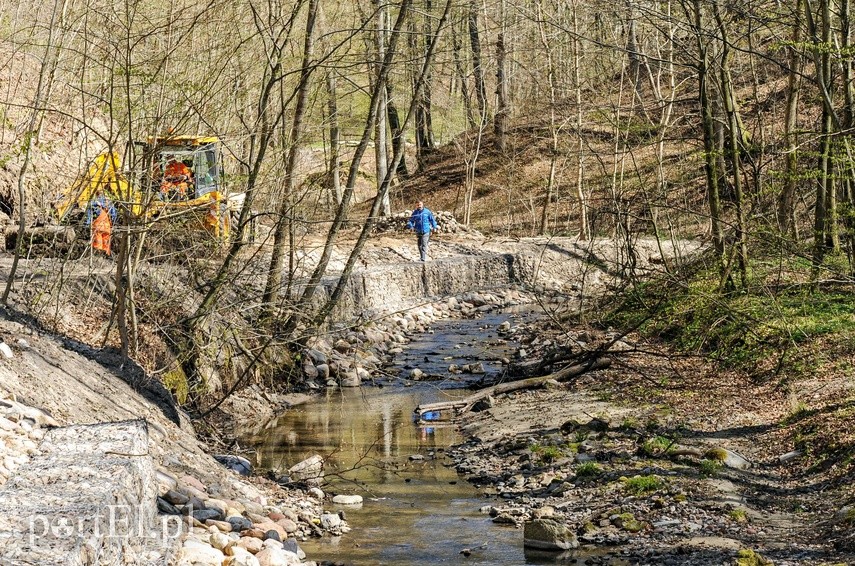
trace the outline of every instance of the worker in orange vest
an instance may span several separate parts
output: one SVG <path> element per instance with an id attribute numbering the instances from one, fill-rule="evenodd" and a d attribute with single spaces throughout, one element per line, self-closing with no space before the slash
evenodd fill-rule
<path id="1" fill-rule="evenodd" d="M 93 200 L 87 210 L 87 223 L 91 229 L 91 244 L 94 249 L 102 252 L 109 257 L 111 254 L 111 240 L 112 226 L 115 222 L 117 217 L 117 212 L 111 201 L 102 193 L 99 193 L 97 197 Z"/>
<path id="2" fill-rule="evenodd" d="M 161 184 L 161 198 L 164 200 L 172 200 L 176 198 L 180 200 L 184 200 L 188 194 L 188 189 L 192 184 L 192 171 L 186 164 L 171 157 L 164 169 L 163 178 Z"/>

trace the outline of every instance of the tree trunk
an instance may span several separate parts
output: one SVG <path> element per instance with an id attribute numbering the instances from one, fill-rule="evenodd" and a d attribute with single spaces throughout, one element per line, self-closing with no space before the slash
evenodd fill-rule
<path id="1" fill-rule="evenodd" d="M 330 192 L 334 198 L 336 205 L 340 205 L 342 201 L 342 191 L 340 179 L 340 132 L 338 118 L 338 110 L 336 96 L 336 78 L 331 70 L 326 77 L 328 96 L 329 129 L 330 143 L 330 152 L 328 170 L 328 180 Z"/>
<path id="2" fill-rule="evenodd" d="M 389 128 L 392 134 L 392 142 L 393 154 L 398 147 L 405 151 L 405 144 L 404 132 L 401 125 L 398 110 L 393 100 L 391 84 L 387 80 L 387 107 Z M 401 159 L 395 171 L 397 177 L 401 180 L 406 179 L 409 175 L 405 159 Z"/>
<path id="3" fill-rule="evenodd" d="M 535 6 L 541 45 L 546 56 L 548 85 L 549 91 L 549 108 L 551 144 L 550 149 L 550 167 L 541 215 L 539 232 L 540 236 L 546 234 L 548 226 L 548 212 L 552 202 L 555 189 L 557 162 L 559 155 L 559 134 L 556 113 L 556 77 L 554 61 L 546 33 L 542 0 L 537 0 Z M 499 114 L 497 111 L 497 121 Z"/>
<path id="4" fill-rule="evenodd" d="M 463 58 L 461 54 L 462 48 L 461 41 L 456 28 L 452 26 L 451 36 L 455 69 L 457 78 L 461 86 L 461 94 L 466 112 L 467 124 L 469 129 L 474 129 L 476 126 L 471 98 L 468 87 L 467 74 L 464 69 Z"/>
<path id="5" fill-rule="evenodd" d="M 578 19 L 578 1 L 574 1 L 572 5 L 573 39 L 573 66 L 576 112 L 576 133 L 578 140 L 577 152 L 576 189 L 579 206 L 580 228 L 578 237 L 582 240 L 589 240 L 591 236 L 588 219 L 588 204 L 584 189 L 584 140 L 582 132 L 583 122 L 581 66 L 582 60 L 580 33 Z"/>
<path id="6" fill-rule="evenodd" d="M 291 237 L 289 237 L 289 223 L 291 197 L 296 185 L 296 170 L 303 133 L 303 122 L 306 112 L 311 74 L 313 70 L 312 61 L 314 46 L 314 27 L 317 14 L 318 0 L 309 0 L 300 77 L 290 135 L 290 146 L 288 151 L 285 175 L 275 228 L 272 255 L 262 301 L 263 305 L 262 318 L 267 318 L 275 311 L 281 291 L 285 252 Z"/>
<path id="7" fill-rule="evenodd" d="M 416 128 L 416 149 L 419 168 L 423 167 L 426 158 L 435 148 L 432 117 L 432 91 L 433 79 L 431 66 L 426 77 L 416 110 L 415 120 Z M 421 44 L 415 36 L 414 43 L 419 46 L 420 51 L 419 55 L 420 59 L 425 56 L 426 51 L 432 40 L 433 31 L 431 26 L 432 10 L 432 0 L 425 0 L 425 12 L 423 20 L 422 35 L 425 47 L 421 49 Z M 459 53 L 455 52 L 455 64 L 460 66 Z M 468 100 L 468 92 L 466 92 L 464 83 L 464 95 Z M 471 112 L 471 108 L 466 109 Z"/>
<path id="8" fill-rule="evenodd" d="M 374 143 L 375 155 L 376 184 L 378 192 L 388 169 L 387 139 L 388 121 L 388 86 L 385 78 L 380 85 L 380 94 L 379 111 L 375 125 Z M 387 18 L 387 5 L 379 0 L 375 0 L 376 19 L 375 50 L 377 65 L 383 60 L 386 48 Z M 391 215 L 391 207 L 387 193 L 381 204 L 380 214 L 387 217 Z M 374 71 L 375 80 L 379 80 L 380 72 L 376 65 Z"/>
<path id="9" fill-rule="evenodd" d="M 817 191 L 814 214 L 813 278 L 816 279 L 819 275 L 819 270 L 825 257 L 826 247 L 825 242 L 828 232 L 828 195 L 830 187 L 830 141 L 832 126 L 832 119 L 824 109 L 821 122 L 822 126 L 818 166 L 818 177 L 816 185 Z"/>
<path id="10" fill-rule="evenodd" d="M 797 128 L 801 70 L 801 58 L 798 47 L 801 41 L 801 0 L 796 0 L 795 18 L 791 33 L 791 44 L 789 48 L 788 67 L 788 79 L 787 98 L 785 112 L 785 138 L 787 146 L 785 161 L 785 174 L 784 185 L 778 200 L 777 216 L 780 232 L 784 235 L 790 235 L 797 239 L 797 226 L 795 220 L 795 200 L 798 181 L 797 137 L 796 132 Z"/>
<path id="11" fill-rule="evenodd" d="M 588 372 L 609 368 L 612 361 L 608 358 L 600 358 L 586 363 L 569 366 L 560 370 L 544 376 L 530 378 L 504 383 L 483 389 L 462 399 L 446 402 L 433 403 L 419 406 L 414 411 L 417 416 L 430 412 L 453 409 L 460 413 L 467 412 L 478 401 L 492 395 L 506 393 L 523 389 L 530 389 L 543 386 L 547 382 L 554 381 L 563 382 Z"/>
<path id="12" fill-rule="evenodd" d="M 644 62 L 639 48 L 636 29 L 637 25 L 637 8 L 635 4 L 636 0 L 626 0 L 627 19 L 626 22 L 626 47 L 629 64 L 629 80 L 632 82 L 634 95 L 642 109 L 645 101 L 644 94 L 644 82 L 643 78 L 644 70 Z"/>
<path id="13" fill-rule="evenodd" d="M 478 24 L 479 8 L 478 0 L 469 0 L 468 28 L 475 85 L 475 91 L 479 115 L 479 128 L 483 128 L 487 120 L 487 113 L 486 90 L 482 65 L 479 23 Z"/>
<path id="14" fill-rule="evenodd" d="M 717 163 L 717 148 L 714 118 L 712 108 L 712 103 L 709 96 L 709 60 L 708 49 L 704 41 L 706 34 L 703 18 L 703 6 L 701 0 L 693 0 L 692 28 L 698 51 L 698 93 L 702 119 L 702 127 L 704 147 L 705 169 L 713 244 L 723 272 L 725 268 L 723 260 L 725 251 L 724 237 L 721 222 L 721 202 L 719 190 L 719 173 Z"/>
<path id="15" fill-rule="evenodd" d="M 506 69 L 506 45 L 505 34 L 506 30 L 505 15 L 505 0 L 499 0 L 499 31 L 496 43 L 496 96 L 497 106 L 494 121 L 494 130 L 499 151 L 504 154 L 507 148 L 507 127 L 509 115 L 508 102 L 508 89 Z M 552 68 L 551 53 L 548 48 L 550 87 L 553 91 L 554 72 Z M 543 24 L 539 22 L 541 29 Z"/>
<path id="16" fill-rule="evenodd" d="M 744 192 L 740 159 L 742 135 L 730 69 L 731 49 L 726 25 L 722 17 L 718 4 L 714 3 L 713 9 L 722 42 L 722 51 L 720 67 L 720 85 L 723 106 L 727 120 L 728 136 L 726 145 L 728 149 L 734 192 L 736 212 L 736 232 L 737 260 L 742 288 L 747 290 L 748 253 L 747 249 Z"/>

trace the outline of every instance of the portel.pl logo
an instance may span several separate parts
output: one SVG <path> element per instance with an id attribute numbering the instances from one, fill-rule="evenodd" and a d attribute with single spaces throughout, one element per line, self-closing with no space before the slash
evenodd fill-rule
<path id="1" fill-rule="evenodd" d="M 153 521 L 143 513 L 139 513 L 136 507 L 128 505 L 109 505 L 93 514 L 81 513 L 71 516 L 33 514 L 28 517 L 27 533 L 30 546 L 39 546 L 44 543 L 54 546 L 56 542 L 64 539 L 103 538 L 128 539 L 132 538 L 148 542 L 160 541 L 165 545 L 182 534 L 183 517 L 176 515 L 160 515 Z"/>

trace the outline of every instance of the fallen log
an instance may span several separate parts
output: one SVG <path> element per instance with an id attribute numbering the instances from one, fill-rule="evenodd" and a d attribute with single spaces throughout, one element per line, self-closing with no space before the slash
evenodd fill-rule
<path id="1" fill-rule="evenodd" d="M 470 410 L 475 403 L 489 396 L 518 390 L 538 387 L 549 381 L 566 381 L 590 371 L 608 368 L 611 364 L 611 358 L 599 358 L 588 363 L 573 365 L 544 376 L 529 378 L 517 381 L 502 383 L 479 391 L 460 400 L 426 404 L 417 406 L 414 412 L 419 417 L 428 412 L 453 409 L 460 413 L 464 413 Z"/>

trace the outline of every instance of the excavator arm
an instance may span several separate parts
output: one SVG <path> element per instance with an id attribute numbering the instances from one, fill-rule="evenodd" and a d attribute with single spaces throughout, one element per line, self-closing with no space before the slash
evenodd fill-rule
<path id="1" fill-rule="evenodd" d="M 116 203 L 120 203 L 130 207 L 132 214 L 140 214 L 142 207 L 141 198 L 121 172 L 121 159 L 116 151 L 108 151 L 97 156 L 85 174 L 81 176 L 63 192 L 61 198 L 54 203 L 54 213 L 58 221 L 63 222 L 74 210 L 85 211 L 96 197 L 102 194 L 107 198 Z"/>

